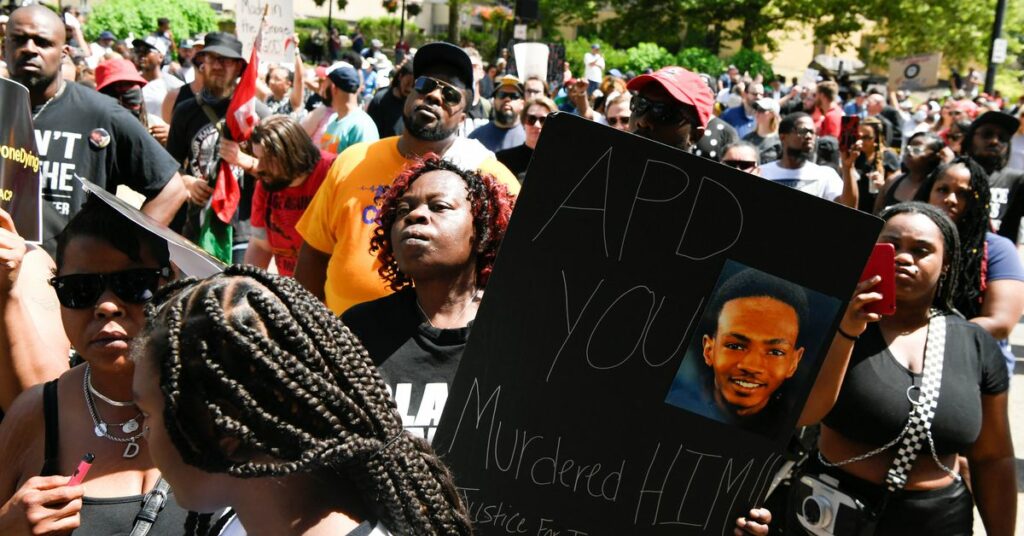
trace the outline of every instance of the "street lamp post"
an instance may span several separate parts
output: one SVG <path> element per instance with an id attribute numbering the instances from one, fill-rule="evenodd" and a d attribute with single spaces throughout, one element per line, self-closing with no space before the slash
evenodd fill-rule
<path id="1" fill-rule="evenodd" d="M 992 36 L 989 50 L 988 67 L 986 74 L 984 90 L 987 94 L 992 95 L 994 88 L 997 65 L 993 60 L 997 40 L 1001 38 L 1002 28 L 1006 10 L 1006 0 L 997 0 L 996 10 L 992 33 Z"/>

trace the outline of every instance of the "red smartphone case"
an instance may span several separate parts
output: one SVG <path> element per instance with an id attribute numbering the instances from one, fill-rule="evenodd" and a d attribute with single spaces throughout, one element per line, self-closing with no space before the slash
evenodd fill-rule
<path id="1" fill-rule="evenodd" d="M 843 116 L 841 119 L 841 129 L 839 138 L 840 152 L 845 154 L 855 144 L 859 133 L 859 122 L 860 118 L 857 116 Z"/>
<path id="2" fill-rule="evenodd" d="M 876 244 L 869 258 L 859 281 L 864 281 L 876 275 L 881 276 L 882 280 L 872 289 L 876 292 L 883 294 L 883 299 L 866 305 L 864 310 L 884 315 L 893 315 L 896 307 L 895 298 L 895 250 L 893 244 Z"/>

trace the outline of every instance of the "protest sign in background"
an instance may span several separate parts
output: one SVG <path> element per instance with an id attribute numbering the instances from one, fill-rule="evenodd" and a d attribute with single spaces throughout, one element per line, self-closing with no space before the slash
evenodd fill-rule
<path id="1" fill-rule="evenodd" d="M 889 66 L 889 86 L 890 90 L 901 89 L 918 89 L 934 87 L 938 82 L 938 74 L 941 63 L 941 53 L 919 55 L 891 60 Z"/>
<path id="2" fill-rule="evenodd" d="M 31 119 L 29 93 L 21 84 L 5 78 L 0 78 L 0 132 L 4 133 L 0 146 L 0 208 L 10 213 L 19 234 L 28 242 L 41 243 L 42 223 L 41 208 L 40 159 L 36 148 L 34 131 Z"/>
<path id="3" fill-rule="evenodd" d="M 881 226 L 879 219 L 660 144 L 566 114 L 555 114 L 546 123 L 433 443 L 453 470 L 479 534 L 638 535 L 732 534 L 733 521 L 761 500 L 783 458 L 780 453 L 815 378 L 844 305 L 850 297 Z M 788 407 L 775 410 L 767 432 L 702 416 L 666 401 L 689 349 L 699 343 L 701 319 L 721 280 L 749 267 L 819 297 L 810 303 L 815 322 L 799 328 L 811 332 L 797 373 L 786 382 Z M 714 385 L 694 385 L 693 389 L 715 389 Z"/>
<path id="4" fill-rule="evenodd" d="M 292 4 L 289 0 L 237 0 L 236 9 L 236 33 L 243 45 L 243 57 L 248 59 L 260 25 L 265 6 L 270 6 L 267 10 L 267 25 L 263 32 L 260 53 L 261 63 L 282 64 L 290 68 L 294 63 L 295 46 L 291 38 L 294 33 L 294 20 Z"/>

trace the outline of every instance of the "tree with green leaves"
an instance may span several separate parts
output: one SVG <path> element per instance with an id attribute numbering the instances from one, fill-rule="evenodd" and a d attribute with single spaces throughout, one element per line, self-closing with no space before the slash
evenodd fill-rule
<path id="1" fill-rule="evenodd" d="M 170 22 L 171 30 L 176 37 L 183 38 L 199 33 L 217 30 L 217 15 L 205 0 L 162 0 L 158 2 L 150 0 L 105 0 L 94 8 L 85 25 L 84 32 L 88 40 L 95 40 L 101 32 L 108 30 L 120 38 L 127 38 L 130 33 L 140 38 L 157 30 L 157 18 L 166 17 Z"/>

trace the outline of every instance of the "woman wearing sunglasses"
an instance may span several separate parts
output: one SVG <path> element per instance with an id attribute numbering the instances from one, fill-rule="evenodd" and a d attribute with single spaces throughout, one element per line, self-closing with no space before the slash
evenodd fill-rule
<path id="1" fill-rule="evenodd" d="M 525 131 L 525 142 L 521 145 L 508 149 L 502 150 L 496 153 L 496 158 L 516 175 L 517 179 L 522 183 L 544 124 L 548 115 L 558 110 L 556 103 L 547 97 L 537 97 L 527 101 L 522 110 L 520 119 Z"/>
<path id="2" fill-rule="evenodd" d="M 76 535 L 130 534 L 136 525 L 150 523 L 138 517 L 142 504 L 159 512 L 150 526 L 149 536 L 181 535 L 188 517 L 159 482 L 161 476 L 150 459 L 144 435 L 146 423 L 131 394 L 133 366 L 128 356 L 132 338 L 144 327 L 143 306 L 171 275 L 167 243 L 132 223 L 98 199 L 90 198 L 57 238 L 56 273 L 51 282 L 58 298 L 64 330 L 81 363 L 54 380 L 22 393 L 0 425 L 0 450 L 5 458 L 0 477 L 0 535 L 67 533 L 77 527 Z M 69 478 L 87 452 L 95 456 L 92 466 L 82 485 L 68 486 Z"/>
<path id="3" fill-rule="evenodd" d="M 883 208 L 899 203 L 912 200 L 927 176 L 934 171 L 947 156 L 950 161 L 953 157 L 952 151 L 948 150 L 940 137 L 935 133 L 928 131 L 916 133 L 910 137 L 903 152 L 902 161 L 905 172 L 897 176 L 884 187 L 876 198 L 874 209 L 874 213 L 879 214 Z"/>

